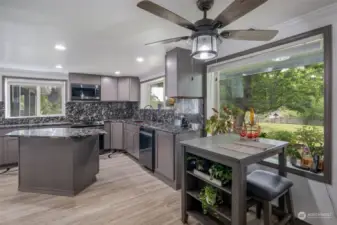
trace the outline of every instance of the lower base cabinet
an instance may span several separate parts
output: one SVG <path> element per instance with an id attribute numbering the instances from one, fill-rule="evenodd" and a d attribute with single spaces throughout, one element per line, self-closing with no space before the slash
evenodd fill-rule
<path id="1" fill-rule="evenodd" d="M 3 145 L 4 153 L 4 164 L 13 164 L 18 162 L 19 150 L 19 142 L 18 138 L 14 137 L 4 137 Z"/>
<path id="2" fill-rule="evenodd" d="M 156 147 L 155 158 L 155 171 L 159 173 L 167 178 L 171 180 L 175 179 L 174 173 L 175 157 L 175 151 L 174 153 L 175 148 L 174 135 L 170 133 L 158 131 L 156 131 L 156 138 L 155 143 Z"/>
<path id="3" fill-rule="evenodd" d="M 139 159 L 139 126 L 131 125 L 127 124 L 127 126 L 124 126 L 124 145 L 126 152 L 137 159 Z"/>

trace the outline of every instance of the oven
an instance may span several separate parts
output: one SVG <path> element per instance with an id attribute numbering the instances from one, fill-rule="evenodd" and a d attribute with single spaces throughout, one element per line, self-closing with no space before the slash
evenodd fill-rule
<path id="1" fill-rule="evenodd" d="M 140 129 L 139 144 L 139 163 L 143 166 L 152 171 L 154 171 L 155 167 L 155 132 L 153 129 L 141 127 Z"/>
<path id="2" fill-rule="evenodd" d="M 71 84 L 71 99 L 74 100 L 100 100 L 101 92 L 100 88 L 101 89 L 100 85 L 96 85 L 80 84 Z"/>

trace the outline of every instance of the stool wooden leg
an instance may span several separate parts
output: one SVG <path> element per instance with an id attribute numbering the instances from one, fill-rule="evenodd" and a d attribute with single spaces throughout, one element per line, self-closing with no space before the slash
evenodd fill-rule
<path id="1" fill-rule="evenodd" d="M 258 202 L 256 206 L 256 217 L 257 219 L 261 219 L 262 207 L 262 203 L 260 202 Z"/>
<path id="2" fill-rule="evenodd" d="M 272 206 L 271 202 L 267 201 L 264 201 L 263 203 L 263 207 L 264 221 L 264 225 L 272 225 Z"/>
<path id="3" fill-rule="evenodd" d="M 295 225 L 295 217 L 294 213 L 293 202 L 292 195 L 290 190 L 287 190 L 289 191 L 285 194 L 285 198 L 288 212 L 291 216 L 292 217 L 289 223 L 292 225 Z"/>

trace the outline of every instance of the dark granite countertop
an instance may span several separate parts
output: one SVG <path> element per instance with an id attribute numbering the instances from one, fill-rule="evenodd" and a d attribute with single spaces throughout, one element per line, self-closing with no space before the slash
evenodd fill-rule
<path id="1" fill-rule="evenodd" d="M 104 122 L 121 122 L 138 126 L 142 126 L 143 127 L 170 133 L 175 134 L 179 134 L 191 132 L 195 132 L 200 131 L 200 129 L 196 130 L 192 129 L 184 128 L 170 124 L 161 123 L 149 121 L 145 121 L 128 119 L 124 120 L 120 119 L 118 120 L 107 120 Z"/>
<path id="2" fill-rule="evenodd" d="M 18 128 L 35 127 L 52 126 L 69 125 L 73 124 L 69 122 L 49 122 L 47 123 L 42 123 L 26 124 L 2 124 L 0 125 L 0 129 L 13 128 Z"/>
<path id="3" fill-rule="evenodd" d="M 41 137 L 60 138 L 81 138 L 85 137 L 98 135 L 107 133 L 103 130 L 102 129 L 84 128 L 43 128 L 41 129 L 33 129 L 17 130 L 6 134 L 6 136 L 19 137 Z"/>

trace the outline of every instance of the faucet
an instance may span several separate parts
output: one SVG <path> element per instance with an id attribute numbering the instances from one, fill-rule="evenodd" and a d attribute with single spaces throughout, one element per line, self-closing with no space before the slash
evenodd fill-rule
<path id="1" fill-rule="evenodd" d="M 145 109 L 150 108 L 148 109 L 153 109 L 152 105 L 147 105 L 143 108 Z"/>

